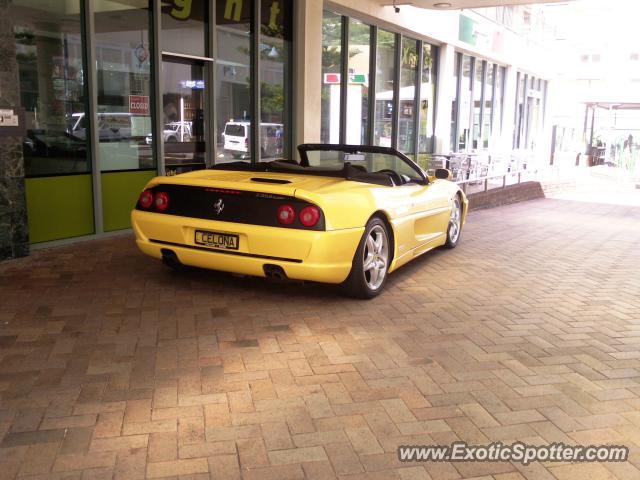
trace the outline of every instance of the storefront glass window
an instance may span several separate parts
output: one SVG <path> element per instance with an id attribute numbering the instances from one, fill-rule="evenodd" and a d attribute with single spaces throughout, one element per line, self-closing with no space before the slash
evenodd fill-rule
<path id="1" fill-rule="evenodd" d="M 217 72 L 215 90 L 215 97 L 217 129 L 217 156 L 215 163 L 251 158 L 251 101 L 250 32 L 250 2 L 228 2 L 218 1 L 216 5 L 216 24 L 217 45 L 216 66 Z M 225 8 L 228 3 L 232 8 Z"/>
<path id="2" fill-rule="evenodd" d="M 463 54 L 461 69 L 460 86 L 459 110 L 458 117 L 459 122 L 458 129 L 458 150 L 463 150 L 467 148 L 469 144 L 470 132 L 470 124 L 472 112 L 471 85 L 472 65 L 472 58 Z"/>
<path id="3" fill-rule="evenodd" d="M 95 11 L 97 78 L 98 87 L 97 98 L 98 109 L 96 130 L 99 141 L 101 171 L 149 169 L 155 168 L 155 164 L 151 148 L 151 121 L 150 102 L 151 94 L 149 32 L 150 9 L 137 0 L 113 0 L 107 5 L 101 2 L 96 2 Z"/>
<path id="4" fill-rule="evenodd" d="M 527 75 L 518 72 L 517 77 L 517 92 L 515 106 L 514 138 L 513 148 L 517 149 L 524 145 L 523 138 L 524 119 L 525 99 L 525 92 Z"/>
<path id="5" fill-rule="evenodd" d="M 25 171 L 27 177 L 87 172 L 91 171 L 91 162 L 87 155 L 87 120 L 85 116 L 85 91 L 81 39 L 80 14 L 68 15 L 59 10 L 57 1 L 22 2 L 11 5 L 9 10 L 12 19 L 20 85 L 20 96 L 25 115 L 26 134 L 23 144 Z M 76 12 L 80 11 L 76 1 Z"/>
<path id="6" fill-rule="evenodd" d="M 418 63 L 417 41 L 407 37 L 402 37 L 401 57 L 399 115 L 398 142 L 398 149 L 412 158 L 414 157 L 415 141 L 415 128 L 416 124 L 415 109 L 416 78 Z"/>
<path id="7" fill-rule="evenodd" d="M 460 81 L 460 73 L 463 54 L 457 52 L 454 64 L 454 74 L 453 83 L 456 87 L 456 92 L 451 105 L 450 137 L 450 148 L 452 151 L 456 151 L 458 147 L 457 128 L 459 125 L 459 121 L 458 117 L 459 111 Z"/>
<path id="8" fill-rule="evenodd" d="M 260 159 L 268 160 L 290 156 L 289 147 L 289 127 L 286 112 L 288 104 L 287 84 L 290 76 L 289 63 L 292 33 L 290 29 L 291 3 L 287 1 L 275 2 L 271 0 L 262 0 L 262 19 L 260 43 L 260 76 L 261 82 L 260 95 L 261 113 L 260 144 Z"/>
<path id="9" fill-rule="evenodd" d="M 502 105 L 503 105 L 504 87 L 504 77 L 505 67 L 497 66 L 496 75 L 495 83 L 496 81 L 494 104 L 492 119 L 492 138 L 497 139 L 501 136 L 503 110 Z"/>
<path id="10" fill-rule="evenodd" d="M 23 107 L 17 111 L 19 125 L 25 128 L 22 142 L 25 174 L 24 191 L 26 198 L 28 228 L 24 230 L 32 244 L 95 233 L 92 179 L 92 163 L 88 151 L 90 124 L 87 113 L 86 74 L 87 70 L 83 65 L 80 0 L 68 0 L 61 9 L 59 0 L 22 0 L 2 3 L 0 12 L 8 16 L 2 24 L 8 27 L 2 38 L 13 40 L 2 47 L 3 55 L 0 66 L 6 74 L 5 78 L 13 78 L 18 82 L 4 85 L 5 90 L 0 92 L 0 103 L 15 94 L 20 103 L 0 106 L 16 112 L 16 107 Z M 7 160 L 7 168 L 20 168 L 11 155 Z"/>
<path id="11" fill-rule="evenodd" d="M 349 78 L 347 84 L 347 111 L 346 134 L 346 144 L 367 144 L 367 128 L 369 117 L 368 111 L 369 85 L 370 35 L 370 26 L 353 19 L 349 19 Z"/>
<path id="12" fill-rule="evenodd" d="M 489 141 L 491 134 L 492 123 L 493 103 L 494 68 L 493 64 L 487 62 L 486 71 L 486 81 L 484 87 L 484 103 L 482 135 L 482 148 L 489 148 Z"/>
<path id="13" fill-rule="evenodd" d="M 341 48 L 342 26 L 342 17 L 332 12 L 325 11 L 323 16 L 322 39 L 322 58 L 321 109 L 321 143 L 338 143 L 340 135 L 340 99 L 341 93 L 340 89 L 342 54 Z"/>
<path id="14" fill-rule="evenodd" d="M 209 0 L 163 0 L 161 4 L 161 33 L 160 38 L 162 51 L 200 56 L 206 56 L 206 43 L 208 10 Z"/>
<path id="15" fill-rule="evenodd" d="M 481 146 L 480 142 L 481 132 L 482 101 L 484 78 L 484 73 L 486 66 L 486 62 L 476 58 L 475 63 L 474 77 L 473 94 L 474 99 L 473 102 L 473 149 L 477 149 Z"/>
<path id="16" fill-rule="evenodd" d="M 423 42 L 423 62 L 421 76 L 421 81 L 419 111 L 418 148 L 420 165 L 426 168 L 427 164 L 427 153 L 433 152 L 434 110 L 434 104 L 436 88 L 436 76 L 435 72 L 436 56 L 436 47 Z"/>
<path id="17" fill-rule="evenodd" d="M 394 90 L 395 50 L 395 44 L 396 34 L 380 29 L 378 32 L 377 42 L 376 103 L 374 134 L 374 145 L 390 147 L 392 144 L 392 128 L 393 108 L 395 99 Z"/>

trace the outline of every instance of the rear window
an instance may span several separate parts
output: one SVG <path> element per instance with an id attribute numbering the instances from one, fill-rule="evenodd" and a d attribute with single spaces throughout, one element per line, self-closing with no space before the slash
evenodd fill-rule
<path id="1" fill-rule="evenodd" d="M 225 128 L 225 135 L 232 136 L 240 137 L 244 137 L 245 135 L 245 128 L 243 125 L 233 124 L 227 124 Z"/>

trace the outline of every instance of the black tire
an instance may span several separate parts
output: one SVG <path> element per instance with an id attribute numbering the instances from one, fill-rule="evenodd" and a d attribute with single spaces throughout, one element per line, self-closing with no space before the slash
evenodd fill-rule
<path id="1" fill-rule="evenodd" d="M 447 230 L 447 237 L 444 246 L 451 249 L 456 247 L 460 240 L 462 226 L 463 204 L 460 196 L 456 194 L 452 202 L 452 208 Z M 455 213 L 455 209 L 457 209 L 457 216 Z"/>
<path id="2" fill-rule="evenodd" d="M 381 293 L 387 280 L 389 264 L 392 258 L 392 239 L 388 227 L 380 217 L 374 217 L 369 220 L 355 253 L 350 274 L 341 286 L 344 294 L 351 297 L 365 299 L 372 299 Z M 373 238 L 383 238 L 378 251 L 372 251 L 372 245 L 377 249 L 378 245 Z M 365 269 L 365 257 L 370 258 L 369 265 L 373 265 L 369 269 Z"/>

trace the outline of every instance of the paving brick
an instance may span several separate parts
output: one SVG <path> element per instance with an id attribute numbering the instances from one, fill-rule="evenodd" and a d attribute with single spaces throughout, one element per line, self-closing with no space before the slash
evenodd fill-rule
<path id="1" fill-rule="evenodd" d="M 357 454 L 361 455 L 368 454 L 382 453 L 383 450 L 375 436 L 369 428 L 365 427 L 366 428 L 345 428 L 345 432 Z"/>
<path id="2" fill-rule="evenodd" d="M 197 444 L 205 442 L 205 426 L 203 417 L 187 417 L 178 419 L 178 441 L 180 445 Z"/>
<path id="3" fill-rule="evenodd" d="M 149 435 L 142 434 L 140 435 L 132 435 L 120 437 L 104 438 L 94 438 L 90 443 L 89 449 L 91 452 L 112 451 L 138 449 L 147 447 L 149 440 Z"/>
<path id="4" fill-rule="evenodd" d="M 57 454 L 59 450 L 59 443 L 43 443 L 30 446 L 22 460 L 22 466 L 19 472 L 20 476 L 36 475 L 41 474 L 47 474 L 51 469 L 56 459 Z"/>
<path id="5" fill-rule="evenodd" d="M 268 457 L 272 465 L 290 464 L 295 464 L 307 462 L 323 461 L 327 460 L 327 457 L 324 448 L 320 446 L 313 447 L 294 448 L 290 449 L 278 450 L 268 452 Z"/>
<path id="6" fill-rule="evenodd" d="M 155 421 L 136 423 L 123 423 L 122 435 L 129 435 L 150 433 L 163 432 L 168 432 L 177 431 L 177 422 L 174 420 L 155 420 Z"/>
<path id="7" fill-rule="evenodd" d="M 334 443 L 330 444 L 327 444 L 324 448 L 333 466 L 335 472 L 339 475 L 343 475 L 359 473 L 364 471 L 363 467 L 357 455 L 349 443 Z"/>
<path id="8" fill-rule="evenodd" d="M 183 459 L 174 461 L 160 462 L 148 462 L 146 471 L 147 478 L 158 478 L 174 476 L 181 476 L 194 474 L 208 472 L 209 468 L 208 463 L 206 458 L 198 458 L 196 459 Z"/>
<path id="9" fill-rule="evenodd" d="M 269 463 L 265 446 L 262 438 L 249 438 L 237 440 L 237 446 L 239 454 L 240 463 L 242 470 L 268 465 Z"/>
<path id="10" fill-rule="evenodd" d="M 64 438 L 65 434 L 65 429 L 58 429 L 56 430 L 48 430 L 32 432 L 24 432 L 10 433 L 5 436 L 1 444 L 2 447 L 10 447 L 42 443 L 58 442 Z"/>
<path id="11" fill-rule="evenodd" d="M 67 428 L 82 427 L 88 427 L 96 424 L 97 416 L 96 414 L 87 414 L 85 415 L 77 415 L 65 417 L 44 418 L 40 426 L 40 430 L 51 430 Z"/>
<path id="12" fill-rule="evenodd" d="M 208 457 L 216 455 L 228 455 L 236 453 L 236 445 L 234 441 L 221 441 L 217 442 L 209 442 L 197 444 L 183 445 L 179 445 L 178 448 L 179 458 L 189 458 Z"/>
<path id="13" fill-rule="evenodd" d="M 177 434 L 174 432 L 161 432 L 150 434 L 148 438 L 148 460 L 151 462 L 158 462 L 173 461 L 178 458 L 178 453 Z"/>
<path id="14" fill-rule="evenodd" d="M 293 444 L 286 422 L 270 422 L 261 424 L 262 434 L 265 442 L 266 450 L 278 450 L 292 448 Z"/>
<path id="15" fill-rule="evenodd" d="M 208 458 L 209 472 L 214 479 L 218 478 L 222 479 L 237 480 L 241 478 L 238 455 L 234 454 L 230 454 L 228 455 L 217 455 Z"/>
<path id="16" fill-rule="evenodd" d="M 116 457 L 116 452 L 91 452 L 86 454 L 72 454 L 58 455 L 52 469 L 53 472 L 60 472 L 76 470 L 82 470 L 103 467 L 111 467 L 115 465 Z"/>
<path id="17" fill-rule="evenodd" d="M 60 448 L 60 454 L 79 453 L 87 453 L 93 434 L 94 429 L 91 427 L 86 427 L 84 428 L 72 428 L 67 430 L 64 440 Z"/>

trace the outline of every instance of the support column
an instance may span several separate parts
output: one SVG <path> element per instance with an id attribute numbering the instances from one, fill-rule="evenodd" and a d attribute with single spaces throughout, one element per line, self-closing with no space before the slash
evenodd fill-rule
<path id="1" fill-rule="evenodd" d="M 451 110 L 456 92 L 456 86 L 454 77 L 455 59 L 455 49 L 452 45 L 444 44 L 439 49 L 437 72 L 437 76 L 438 86 L 436 90 L 435 140 L 434 145 L 434 153 L 448 153 L 451 149 L 450 143 L 451 133 Z"/>
<path id="2" fill-rule="evenodd" d="M 294 35 L 294 96 L 295 100 L 293 122 L 295 145 L 320 141 L 321 113 L 321 88 L 322 60 L 322 31 L 323 3 L 315 0 L 295 0 Z"/>
<path id="3" fill-rule="evenodd" d="M 22 137 L 0 136 L 0 260 L 28 255 L 29 251 L 27 215 L 26 210 L 24 159 L 22 147 Z M 9 11 L 9 0 L 0 0 L 0 109 L 15 108 L 20 105 L 20 93 L 18 65 L 16 60 L 15 43 L 12 20 Z"/>

